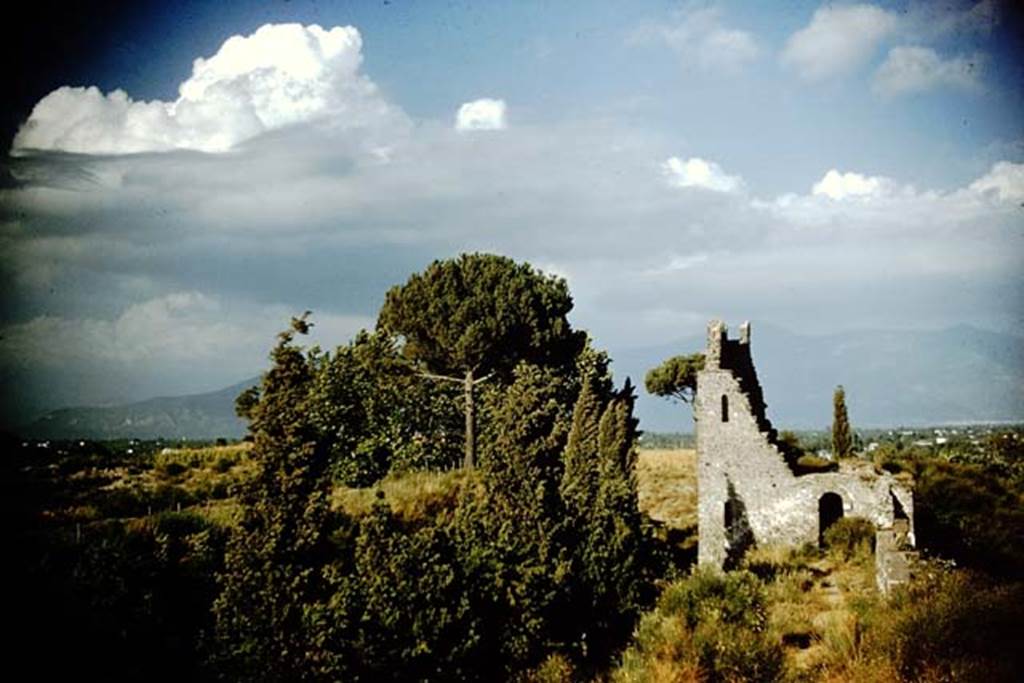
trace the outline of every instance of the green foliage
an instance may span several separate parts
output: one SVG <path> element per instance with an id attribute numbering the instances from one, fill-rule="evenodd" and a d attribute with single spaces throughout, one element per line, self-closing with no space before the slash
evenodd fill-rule
<path id="1" fill-rule="evenodd" d="M 1020 543 L 1024 535 L 1024 485 L 998 451 L 989 451 L 991 440 L 980 455 L 955 452 L 939 456 L 915 447 L 898 448 L 884 443 L 874 454 L 876 466 L 914 480 L 915 532 L 918 547 L 931 553 L 997 576 L 1014 577 L 1024 575 L 1024 546 Z M 1010 442 L 1014 440 L 1000 437 L 999 441 Z"/>
<path id="2" fill-rule="evenodd" d="M 825 472 L 838 471 L 839 467 L 839 463 L 813 454 L 802 454 L 797 458 L 793 464 L 794 472 L 799 475 L 820 472 Z"/>
<path id="3" fill-rule="evenodd" d="M 838 386 L 834 392 L 833 403 L 832 450 L 835 459 L 851 457 L 853 453 L 853 440 L 845 402 L 845 391 L 842 386 Z"/>
<path id="4" fill-rule="evenodd" d="M 260 390 L 258 386 L 254 386 L 243 390 L 235 399 L 235 412 L 241 418 L 247 420 L 252 420 L 253 411 L 258 404 L 260 399 Z"/>
<path id="5" fill-rule="evenodd" d="M 319 570 L 331 558 L 328 498 L 330 483 L 328 472 L 330 447 L 337 438 L 349 435 L 344 425 L 335 424 L 330 435 L 320 433 L 310 389 L 316 368 L 325 361 L 315 350 L 308 355 L 292 343 L 294 331 L 279 334 L 279 344 L 271 351 L 272 368 L 264 375 L 259 403 L 252 409 L 253 455 L 259 470 L 242 491 L 243 518 L 229 539 L 224 560 L 228 570 L 218 576 L 222 591 L 213 606 L 216 620 L 214 662 L 227 677 L 251 680 L 303 680 L 317 660 L 318 643 L 305 615 L 327 597 Z M 309 326 L 304 317 L 293 321 L 293 330 L 302 334 Z"/>
<path id="6" fill-rule="evenodd" d="M 565 280 L 544 275 L 527 264 L 518 264 L 508 258 L 489 254 L 464 254 L 455 260 L 435 261 L 423 274 L 415 274 L 403 285 L 394 287 L 388 292 L 378 318 L 378 330 L 403 339 L 402 354 L 433 381 L 462 381 L 464 385 L 465 447 L 464 467 L 475 467 L 476 451 L 475 421 L 476 385 L 497 375 L 498 381 L 506 381 L 520 361 L 543 367 L 556 367 L 569 371 L 586 342 L 586 335 L 572 330 L 567 318 L 572 302 Z"/>
<path id="7" fill-rule="evenodd" d="M 1021 491 L 1010 488 L 1007 481 L 981 466 L 928 460 L 917 464 L 913 469 L 915 480 L 915 526 L 919 544 L 945 557 L 953 558 L 965 565 L 1003 576 L 1020 576 L 1024 569 L 1024 547 L 1020 544 L 1024 536 L 1024 496 Z"/>
<path id="8" fill-rule="evenodd" d="M 333 597 L 328 602 L 313 607 L 309 616 L 322 645 L 317 664 L 317 677 L 327 680 L 430 680 L 443 670 L 447 678 L 456 680 L 470 677 L 466 660 L 477 646 L 480 624 L 466 593 L 464 580 L 450 535 L 445 527 L 427 524 L 410 531 L 398 522 L 382 498 L 343 545 L 351 549 L 351 556 L 344 552 L 326 571 Z"/>
<path id="9" fill-rule="evenodd" d="M 572 300 L 564 279 L 544 275 L 527 264 L 518 264 L 509 258 L 488 254 L 464 254 L 456 259 L 434 262 L 421 274 L 413 274 L 406 283 L 390 289 L 378 317 L 378 328 L 404 338 L 403 354 L 434 372 L 459 376 L 471 369 L 479 376 L 495 370 L 510 372 L 520 360 L 539 365 L 562 365 L 572 362 L 583 343 L 583 335 L 573 332 L 566 317 L 572 307 Z"/>
<path id="10" fill-rule="evenodd" d="M 784 674 L 783 648 L 767 634 L 767 604 L 763 584 L 750 572 L 720 573 L 702 568 L 689 578 L 672 583 L 664 590 L 655 610 L 642 618 L 634 643 L 623 655 L 622 665 L 613 675 L 613 680 L 626 681 L 662 680 L 658 674 L 670 673 L 682 680 L 721 681 L 778 681 Z"/>
<path id="11" fill-rule="evenodd" d="M 868 555 L 873 551 L 876 530 L 874 524 L 865 518 L 857 517 L 844 517 L 833 524 L 825 531 L 823 539 L 825 547 L 843 559 L 848 560 L 858 555 Z"/>
<path id="12" fill-rule="evenodd" d="M 907 589 L 897 592 L 890 605 L 869 615 L 865 659 L 878 659 L 891 662 L 902 680 L 1016 681 L 1024 667 L 1024 653 L 1019 646 L 1024 639 L 1024 587 L 1021 583 L 995 584 L 981 576 L 963 571 L 949 571 L 932 566 L 929 572 Z"/>
<path id="13" fill-rule="evenodd" d="M 566 511 L 567 533 L 577 541 L 572 560 L 574 575 L 581 577 L 583 586 L 576 596 L 574 610 L 589 627 L 590 647 L 607 647 L 607 641 L 621 638 L 639 610 L 648 600 L 647 590 L 654 568 L 651 542 L 643 528 L 638 506 L 635 470 L 636 460 L 637 422 L 632 414 L 635 397 L 628 381 L 620 392 L 613 391 L 605 363 L 586 371 L 573 414 L 572 425 L 565 453 L 565 467 L 560 488 Z"/>
<path id="14" fill-rule="evenodd" d="M 685 403 L 692 403 L 696 395 L 697 385 L 697 373 L 703 369 L 705 360 L 703 352 L 694 354 L 675 356 L 668 359 L 659 366 L 648 371 L 645 378 L 645 386 L 648 393 L 664 397 L 674 398 Z"/>
<path id="15" fill-rule="evenodd" d="M 826 459 L 806 450 L 801 443 L 797 434 L 788 430 L 784 430 L 777 437 L 776 444 L 791 470 L 797 475 L 834 471 L 838 470 L 838 462 Z"/>
<path id="16" fill-rule="evenodd" d="M 492 656 L 513 670 L 535 663 L 544 652 L 544 643 L 553 640 L 559 631 L 567 592 L 572 590 L 565 538 L 559 535 L 564 513 L 557 486 L 562 472 L 560 456 L 564 448 L 570 420 L 569 409 L 560 399 L 559 375 L 548 369 L 522 363 L 516 370 L 513 383 L 488 408 L 493 435 L 483 459 L 485 498 L 467 502 L 455 522 L 463 565 L 469 575 L 472 594 L 481 614 L 488 614 L 486 649 L 493 651 Z"/>
<path id="17" fill-rule="evenodd" d="M 457 463 L 462 446 L 461 428 L 456 396 L 448 386 L 424 382 L 400 358 L 391 338 L 383 334 L 370 334 L 362 332 L 351 343 L 319 359 L 312 381 L 310 405 L 317 431 L 330 439 L 331 474 L 334 480 L 346 486 L 369 486 L 391 472 L 450 469 Z"/>
<path id="18" fill-rule="evenodd" d="M 714 620 L 740 625 L 755 631 L 763 631 L 767 623 L 767 611 L 763 586 L 755 575 L 746 571 L 737 571 L 725 573 L 706 568 L 700 568 L 688 579 L 674 583 L 665 590 L 658 601 L 658 608 L 665 612 L 682 616 L 687 626 L 693 628 L 703 621 Z"/>
<path id="19" fill-rule="evenodd" d="M 799 436 L 794 432 L 790 430 L 783 430 L 778 434 L 777 441 L 780 447 L 787 451 L 798 451 L 803 452 L 803 449 L 800 443 Z"/>
<path id="20" fill-rule="evenodd" d="M 581 389 L 573 411 L 571 428 L 564 456 L 564 474 L 561 484 L 561 495 L 570 509 L 582 512 L 590 509 L 593 496 L 597 489 L 598 470 L 594 465 L 599 448 L 600 421 L 612 393 L 612 383 L 606 365 L 587 373 L 583 380 Z"/>
<path id="21" fill-rule="evenodd" d="M 485 390 L 482 403 L 487 418 L 479 485 L 462 487 L 452 510 L 413 520 L 381 502 L 356 517 L 329 514 L 325 493 L 332 477 L 353 485 L 369 484 L 392 470 L 425 421 L 420 419 L 423 402 L 415 377 L 384 335 L 364 335 L 332 355 L 301 351 L 286 332 L 272 355 L 274 365 L 264 378 L 259 404 L 252 410 L 253 457 L 260 469 L 243 497 L 245 516 L 227 548 L 227 563 L 236 569 L 221 576 L 222 592 L 215 605 L 217 633 L 215 665 L 225 677 L 255 679 L 428 679 L 443 671 L 451 678 L 506 677 L 541 663 L 560 642 L 569 655 L 586 656 L 584 642 L 596 645 L 629 629 L 647 579 L 633 473 L 636 432 L 631 388 L 612 393 L 605 355 L 586 349 L 574 359 L 577 370 L 520 362 L 503 387 Z M 604 394 L 599 410 L 575 423 L 593 422 L 588 438 L 574 440 L 581 499 L 589 502 L 570 517 L 563 500 L 564 460 L 584 375 Z M 356 510 L 354 499 L 341 508 Z"/>

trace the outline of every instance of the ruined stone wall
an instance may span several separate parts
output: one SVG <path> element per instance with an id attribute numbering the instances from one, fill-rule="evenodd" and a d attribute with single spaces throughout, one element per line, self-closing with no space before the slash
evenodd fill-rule
<path id="1" fill-rule="evenodd" d="M 743 325 L 739 341 L 728 340 L 725 326 L 714 320 L 709 327 L 704 371 L 700 372 L 694 409 L 697 420 L 698 479 L 698 562 L 730 568 L 751 545 L 818 543 L 820 530 L 819 505 L 827 493 L 837 494 L 842 500 L 842 516 L 859 516 L 869 519 L 879 528 L 892 528 L 897 514 L 896 499 L 908 519 L 909 538 L 912 543 L 913 502 L 909 490 L 899 484 L 889 475 L 876 473 L 870 463 L 842 464 L 840 471 L 796 476 L 775 444 L 775 432 L 766 415 L 766 407 L 750 354 L 750 325 Z"/>
<path id="2" fill-rule="evenodd" d="M 911 582 L 920 555 L 912 549 L 912 543 L 909 537 L 909 524 L 904 520 L 898 520 L 892 529 L 881 529 L 877 531 L 875 542 L 875 571 L 877 587 L 881 593 L 888 595 L 893 589 Z"/>

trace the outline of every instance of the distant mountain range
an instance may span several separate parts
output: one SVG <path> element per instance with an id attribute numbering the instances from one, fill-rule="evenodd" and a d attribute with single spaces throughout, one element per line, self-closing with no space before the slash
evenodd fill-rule
<path id="1" fill-rule="evenodd" d="M 193 439 L 239 438 L 245 434 L 247 424 L 235 415 L 234 400 L 243 390 L 258 383 L 258 378 L 253 378 L 226 388 L 207 393 L 173 397 L 161 397 L 124 405 L 105 407 L 73 407 L 54 410 L 16 431 L 23 437 L 46 439 L 76 438 L 99 439 L 138 438 Z"/>
<path id="2" fill-rule="evenodd" d="M 851 422 L 856 426 L 877 427 L 925 425 L 974 422 L 1024 422 L 1024 339 L 962 325 L 938 331 L 857 331 L 817 336 L 795 334 L 772 325 L 752 323 L 752 354 L 763 389 L 770 419 L 777 428 L 822 429 L 831 425 L 833 390 L 841 383 L 845 389 Z M 613 356 L 617 382 L 629 375 L 639 387 L 638 411 L 642 428 L 651 431 L 691 431 L 692 419 L 689 407 L 648 395 L 642 388 L 646 371 L 672 355 L 702 351 L 706 342 L 702 336 L 686 338 L 671 344 L 617 351 Z M 729 336 L 736 338 L 738 325 L 732 325 Z"/>
<path id="3" fill-rule="evenodd" d="M 859 331 L 818 336 L 798 335 L 771 325 L 753 323 L 752 352 L 764 391 L 770 417 L 777 428 L 822 429 L 830 425 L 832 393 L 838 383 L 845 386 L 850 417 L 855 427 L 908 426 L 976 422 L 1024 422 L 1024 339 L 963 326 L 937 331 Z M 23 436 L 37 438 L 237 438 L 245 433 L 245 423 L 234 414 L 234 399 L 242 390 L 257 383 L 254 378 L 211 393 L 153 399 L 119 406 L 65 408 L 53 411 L 16 431 Z M 642 381 L 647 370 L 672 355 L 704 350 L 704 336 L 693 336 L 669 344 L 640 348 L 612 350 L 616 380 L 620 383 L 628 375 L 638 387 L 641 428 L 650 431 L 691 431 L 693 425 L 689 408 L 645 393 Z"/>

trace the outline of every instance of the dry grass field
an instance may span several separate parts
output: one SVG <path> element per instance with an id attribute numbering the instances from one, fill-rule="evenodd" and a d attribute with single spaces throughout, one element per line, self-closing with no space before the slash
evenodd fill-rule
<path id="1" fill-rule="evenodd" d="M 652 519 L 663 523 L 669 528 L 682 530 L 694 527 L 697 521 L 696 452 L 691 449 L 651 449 L 639 451 L 637 467 L 638 492 L 640 509 Z"/>

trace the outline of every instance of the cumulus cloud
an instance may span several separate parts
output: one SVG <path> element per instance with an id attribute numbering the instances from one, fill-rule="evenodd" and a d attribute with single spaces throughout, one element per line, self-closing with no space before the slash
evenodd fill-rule
<path id="1" fill-rule="evenodd" d="M 317 25 L 266 24 L 249 36 L 231 36 L 212 57 L 195 59 L 191 76 L 179 86 L 179 97 L 174 101 L 136 101 L 120 89 L 104 95 L 98 88 L 61 87 L 40 100 L 14 139 L 13 151 L 52 150 L 91 154 L 117 154 L 189 149 L 219 153 L 255 136 L 301 122 L 323 120 L 327 126 L 343 128 L 379 128 L 400 123 L 403 115 L 383 100 L 373 82 L 360 73 L 362 41 L 358 30 L 349 26 L 324 29 Z"/>
<path id="2" fill-rule="evenodd" d="M 842 200 L 852 198 L 868 198 L 880 196 L 887 190 L 891 183 L 885 178 L 877 176 L 867 176 L 853 172 L 843 173 L 835 169 L 830 169 L 812 188 L 812 194 L 824 196 L 834 200 Z"/>
<path id="3" fill-rule="evenodd" d="M 435 259 L 475 250 L 503 253 L 570 274 L 576 307 L 572 319 L 612 350 L 688 333 L 705 317 L 756 315 L 785 324 L 812 318 L 827 326 L 836 303 L 811 300 L 824 284 L 844 288 L 844 323 L 885 325 L 982 275 L 1004 283 L 1024 265 L 1007 226 L 1019 226 L 1020 165 L 1002 164 L 956 192 L 912 192 L 878 176 L 836 171 L 802 195 L 752 200 L 739 179 L 707 159 L 671 157 L 653 174 L 652 159 L 664 158 L 660 139 L 606 123 L 574 121 L 483 135 L 468 148 L 462 134 L 443 124 L 417 126 L 416 134 L 396 145 L 388 164 L 360 163 L 344 145 L 324 144 L 320 134 L 276 136 L 227 156 L 181 153 L 119 157 L 32 156 L 15 165 L 28 184 L 0 191 L 0 203 L 18 225 L 0 235 L 0 282 L 13 285 L 6 304 L 18 314 L 0 330 L 0 358 L 11 365 L 52 367 L 40 394 L 51 397 L 50 385 L 82 368 L 103 368 L 93 380 L 76 382 L 75 402 L 95 402 L 111 378 L 130 373 L 155 373 L 136 395 L 217 388 L 254 374 L 266 365 L 265 352 L 289 315 L 312 307 L 328 347 L 345 339 L 326 325 L 321 311 L 340 320 L 370 324 L 386 290 Z M 932 279 L 917 299 L 862 297 L 864 283 L 888 282 L 881 272 Z M 978 303 L 1002 301 L 990 287 L 978 291 Z M 65 187 L 68 175 L 101 179 Z M 44 268 L 46 277 L 36 282 L 21 276 Z"/>
<path id="4" fill-rule="evenodd" d="M 789 37 L 781 55 L 782 63 L 795 69 L 802 78 L 809 81 L 817 81 L 854 70 L 862 65 L 874 55 L 881 41 L 897 28 L 898 22 L 894 14 L 870 4 L 851 5 L 824 5 L 816 10 L 809 24 Z"/>
<path id="5" fill-rule="evenodd" d="M 662 163 L 662 171 L 669 184 L 676 187 L 692 187 L 726 193 L 735 192 L 743 188 L 743 181 L 739 176 L 726 174 L 717 163 L 696 157 L 684 160 L 674 156 Z"/>
<path id="6" fill-rule="evenodd" d="M 504 100 L 498 99 L 483 98 L 464 103 L 459 107 L 456 117 L 455 129 L 461 131 L 486 130 L 501 130 L 507 128 L 506 117 L 506 104 Z"/>
<path id="7" fill-rule="evenodd" d="M 941 87 L 949 87 L 967 90 L 979 87 L 979 77 L 985 58 L 979 53 L 970 57 L 960 56 L 944 60 L 931 48 L 916 46 L 899 46 L 891 49 L 886 59 L 876 72 L 873 86 L 876 92 L 885 95 L 894 95 L 920 92 Z"/>
<path id="8" fill-rule="evenodd" d="M 983 176 L 972 183 L 969 187 L 971 191 L 983 195 L 993 197 L 999 201 L 1019 203 L 1024 202 L 1024 164 L 1003 161 L 997 163 Z"/>
<path id="9" fill-rule="evenodd" d="M 678 56 L 683 67 L 687 69 L 696 68 L 703 71 L 733 73 L 757 59 L 761 51 L 752 33 L 724 25 L 719 7 L 699 7 L 688 11 L 678 13 L 672 22 L 657 26 L 646 26 L 632 36 L 632 43 L 644 43 L 653 39 L 663 42 Z"/>
<path id="10" fill-rule="evenodd" d="M 500 134 L 467 135 L 447 121 L 423 121 L 368 148 L 363 129 L 327 127 L 313 117 L 249 139 L 224 155 L 177 149 L 157 154 L 107 156 L 38 152 L 5 161 L 12 181 L 0 189 L 0 283 L 6 294 L 0 332 L 0 368 L 50 368 L 36 391 L 49 402 L 58 381 L 76 387 L 74 402 L 94 402 L 130 372 L 153 376 L 135 395 L 217 389 L 266 367 L 265 353 L 287 317 L 311 307 L 327 347 L 339 342 L 356 327 L 371 323 L 387 289 L 431 262 L 466 251 L 491 251 L 539 264 L 571 277 L 575 324 L 592 332 L 598 344 L 614 350 L 689 334 L 714 314 L 736 319 L 751 315 L 802 328 L 840 323 L 884 326 L 930 306 L 940 324 L 963 318 L 945 293 L 962 291 L 965 280 L 983 282 L 966 300 L 990 319 L 1006 320 L 1014 299 L 996 294 L 1019 282 L 1024 249 L 1019 249 L 1020 165 L 1002 164 L 955 192 L 915 191 L 880 177 L 834 170 L 800 195 L 754 200 L 742 180 L 707 158 L 669 157 L 678 140 L 603 114 L 508 128 Z M 927 284 L 915 300 L 891 283 L 891 273 Z M 84 368 L 98 368 L 89 381 L 78 381 Z M 866 283 L 879 288 L 875 297 L 862 296 Z"/>

